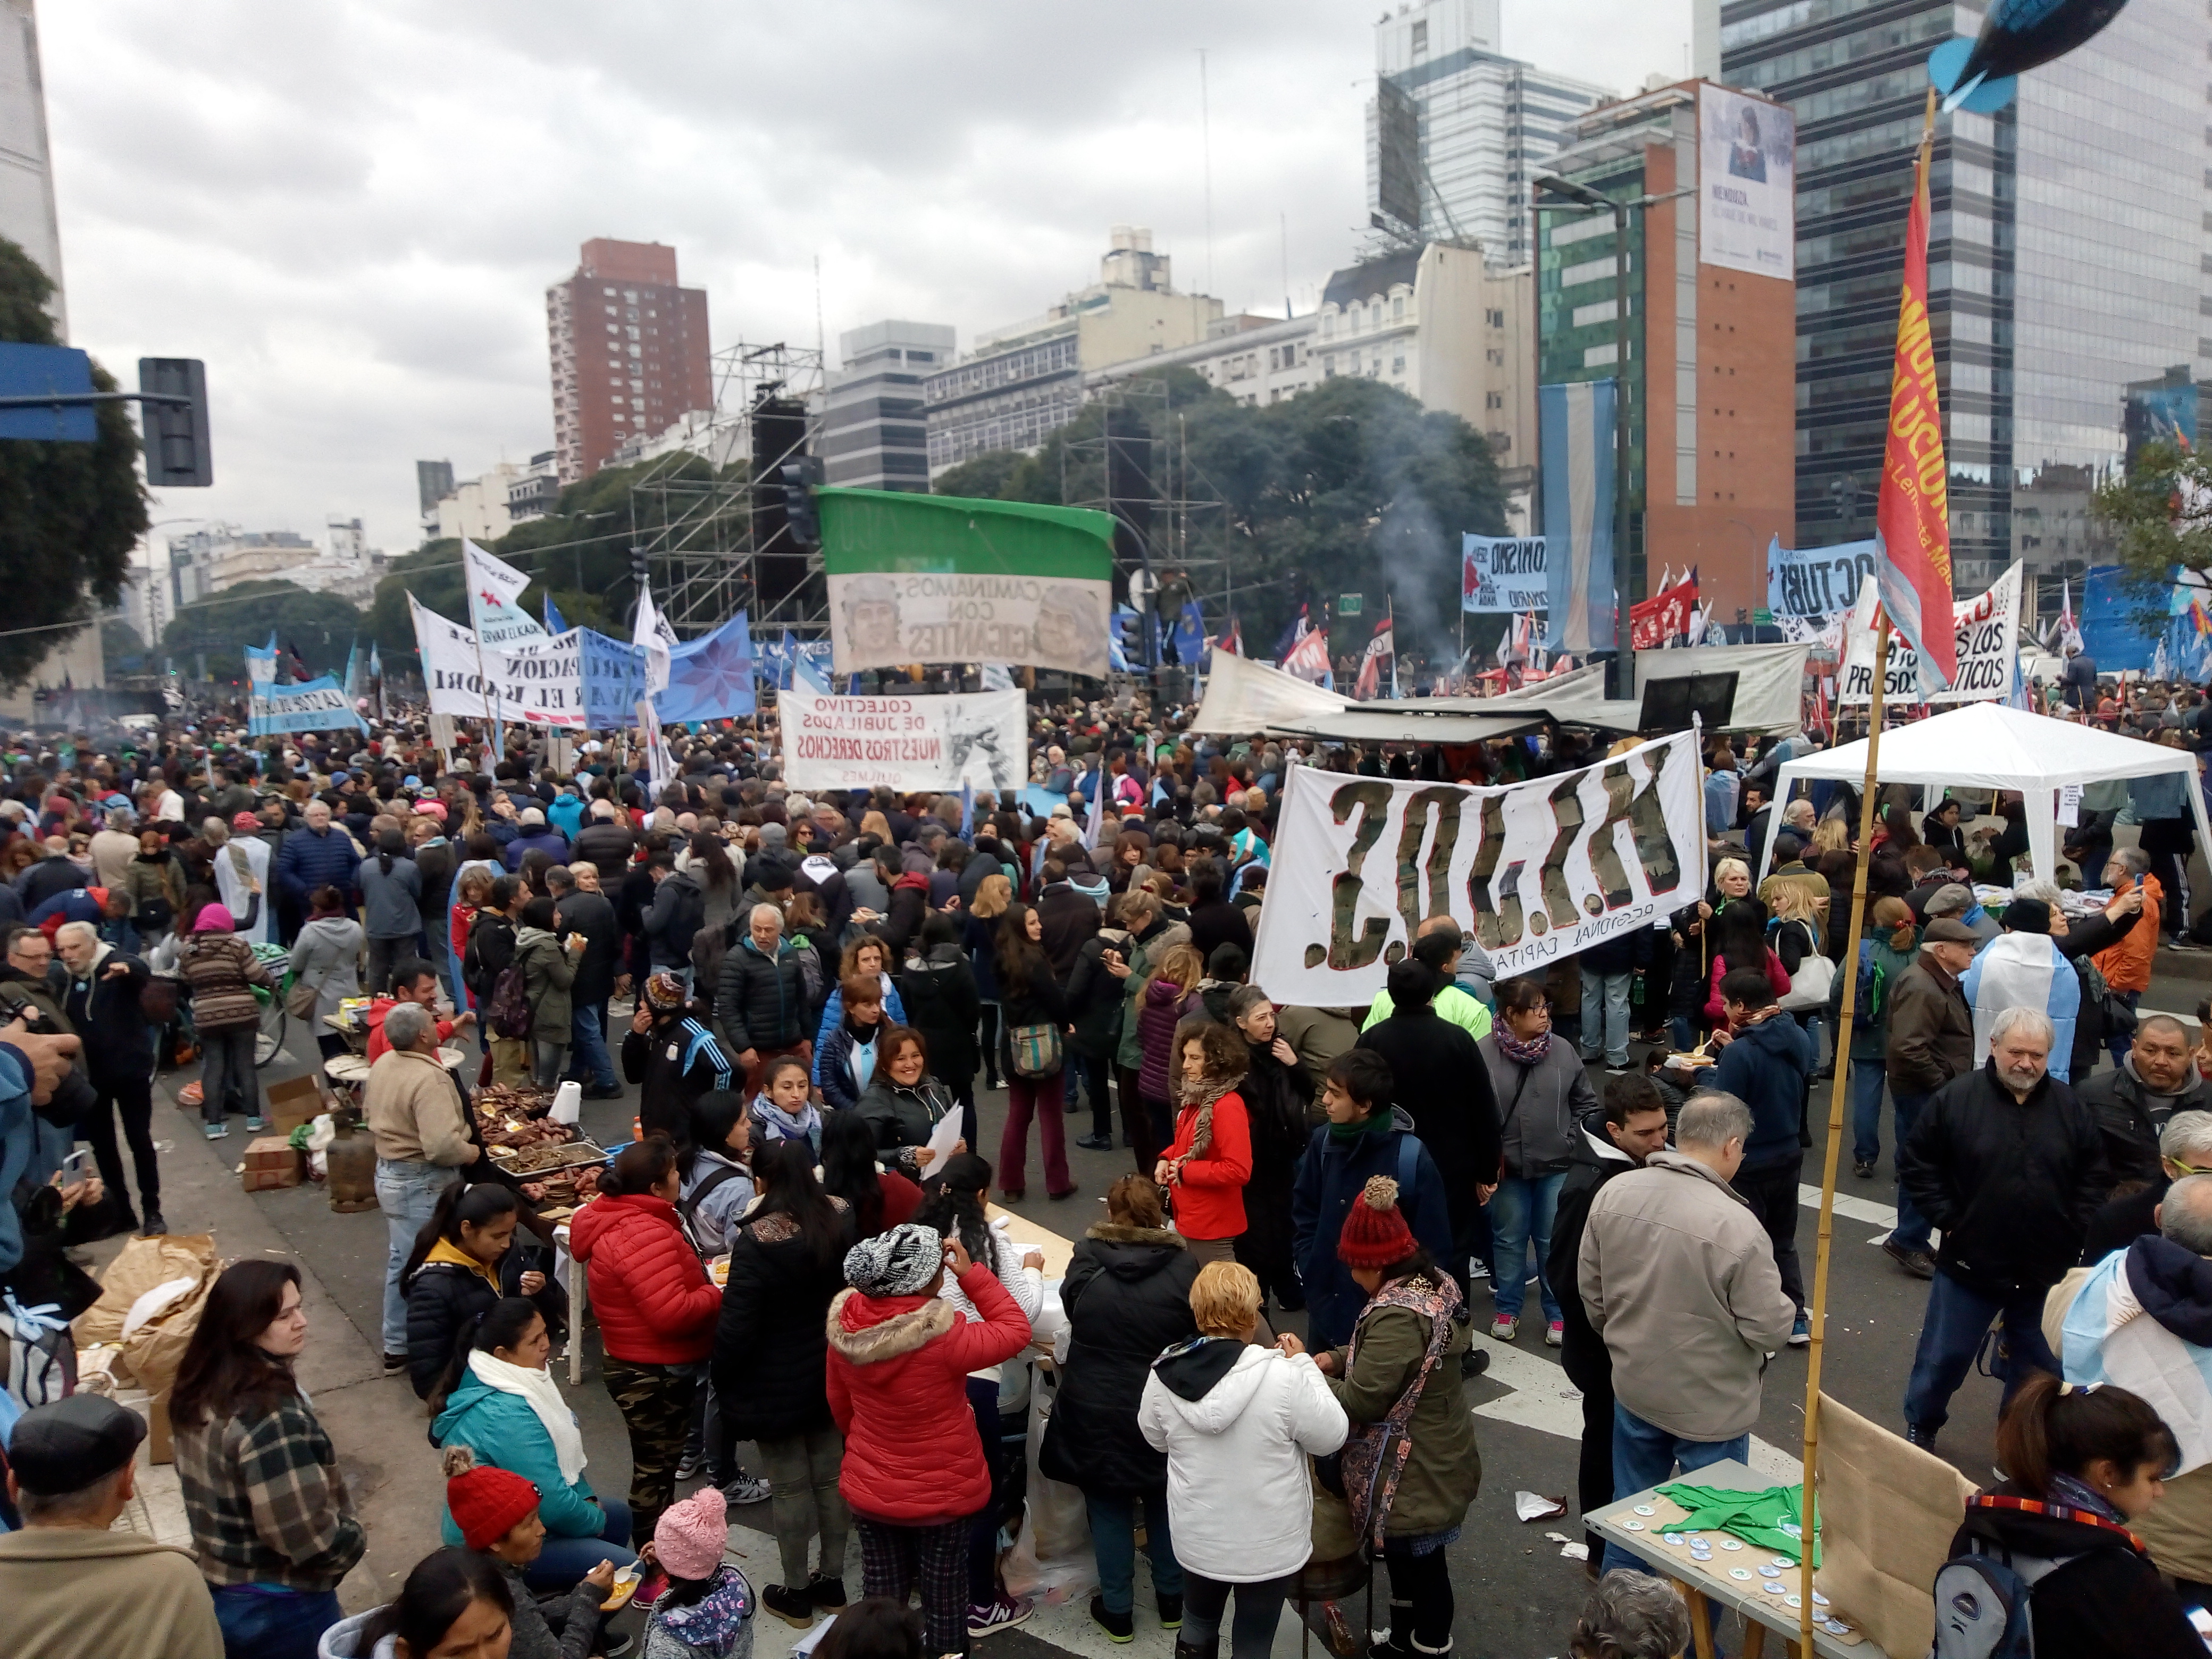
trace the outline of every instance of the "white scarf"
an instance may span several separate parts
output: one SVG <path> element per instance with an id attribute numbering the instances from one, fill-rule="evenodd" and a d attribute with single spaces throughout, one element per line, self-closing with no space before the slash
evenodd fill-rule
<path id="1" fill-rule="evenodd" d="M 550 1437 L 562 1480 L 573 1486 L 580 1477 L 587 1462 L 575 1415 L 566 1405 L 549 1370 L 544 1367 L 525 1368 L 500 1359 L 489 1352 L 478 1350 L 470 1355 L 470 1371 L 489 1388 L 520 1397 L 531 1407 Z"/>

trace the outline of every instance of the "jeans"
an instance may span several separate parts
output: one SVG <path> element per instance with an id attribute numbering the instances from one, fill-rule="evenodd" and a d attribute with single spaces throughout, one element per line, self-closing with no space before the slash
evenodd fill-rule
<path id="1" fill-rule="evenodd" d="M 1218 1642 L 1221 1621 L 1232 1588 L 1237 1599 L 1231 1633 L 1231 1659 L 1270 1659 L 1283 1603 L 1295 1586 L 1296 1576 L 1232 1585 L 1192 1572 L 1185 1574 L 1184 1622 L 1176 1645 L 1207 1648 Z"/>
<path id="2" fill-rule="evenodd" d="M 458 1176 L 455 1170 L 419 1161 L 378 1158 L 374 1183 L 379 1206 L 388 1220 L 388 1257 L 382 1312 L 383 1353 L 401 1356 L 408 1352 L 405 1297 L 400 1282 L 401 1272 L 422 1228 L 430 1221 L 439 1197 Z"/>
<path id="3" fill-rule="evenodd" d="M 1723 1442 L 1697 1442 L 1678 1438 L 1615 1403 L 1613 1433 L 1613 1501 L 1619 1502 L 1668 1480 L 1678 1464 L 1686 1477 L 1709 1465 L 1727 1461 L 1745 1462 L 1748 1455 L 1749 1433 Z M 1652 1571 L 1648 1564 L 1615 1543 L 1607 1544 L 1601 1571 Z"/>
<path id="4" fill-rule="evenodd" d="M 2126 1058 L 2132 1048 L 2133 1037 L 2130 1034 L 2107 1036 L 2106 1045 L 2115 1067 L 2123 1067 Z M 2113 990 L 2111 994 L 2115 1001 L 2124 1006 L 2132 1012 L 2138 1007 L 2141 993 Z"/>
<path id="5" fill-rule="evenodd" d="M 555 1088 L 560 1080 L 568 1051 L 568 1046 L 565 1043 L 532 1038 L 532 1079 L 539 1089 L 549 1090 Z"/>
<path id="6" fill-rule="evenodd" d="M 1850 1062 L 1850 1080 L 1854 1161 L 1871 1164 L 1878 1159 L 1880 1150 L 1880 1114 L 1886 1082 L 1885 1062 L 1879 1057 L 1869 1060 L 1853 1059 Z"/>
<path id="7" fill-rule="evenodd" d="M 1068 1066 L 1082 1086 L 1079 1091 L 1071 1091 L 1066 1104 L 1071 1112 L 1076 1108 L 1076 1092 L 1088 1095 L 1092 1117 L 1091 1134 L 1096 1138 L 1110 1140 L 1113 1133 L 1113 1109 L 1109 1091 L 1109 1062 L 1107 1057 L 1085 1055 L 1069 1052 Z"/>
<path id="8" fill-rule="evenodd" d="M 1807 1305 L 1796 1240 L 1803 1152 L 1797 1150 L 1779 1159 L 1741 1166 L 1729 1185 L 1748 1206 L 1768 1233 L 1783 1289 L 1803 1316 Z"/>
<path id="9" fill-rule="evenodd" d="M 1585 967 L 1580 969 L 1583 1018 L 1581 1053 L 1585 1060 L 1596 1059 L 1601 1042 L 1607 1065 L 1617 1067 L 1627 1066 L 1631 1018 L 1630 997 L 1633 975 L 1627 972 L 1600 975 Z"/>
<path id="10" fill-rule="evenodd" d="M 234 1099 L 236 1109 L 252 1118 L 261 1115 L 258 1077 L 253 1062 L 258 1027 L 254 1024 L 200 1030 L 204 1051 L 202 1080 L 204 1120 L 210 1125 L 222 1125 Z"/>
<path id="11" fill-rule="evenodd" d="M 1889 1236 L 1889 1243 L 1902 1249 L 1927 1253 L 1930 1249 L 1931 1223 L 1919 1212 L 1899 1180 L 1897 1188 L 1898 1224 Z M 1899 1155 L 1923 1105 L 1930 1097 L 1930 1093 L 1903 1093 L 1892 1089 L 1893 1157 Z"/>
<path id="12" fill-rule="evenodd" d="M 116 1137 L 115 1115 L 120 1113 L 124 1134 L 131 1149 L 142 1214 L 151 1215 L 160 1210 L 160 1167 L 150 1133 L 151 1104 L 150 1078 L 94 1080 L 97 1098 L 88 1120 L 80 1126 L 84 1139 L 93 1146 L 100 1177 L 126 1215 L 131 1207 Z"/>
<path id="13" fill-rule="evenodd" d="M 1046 1188 L 1049 1194 L 1069 1191 L 1074 1187 L 1066 1165 L 1063 1092 L 1067 1073 L 1065 1066 L 1049 1077 L 1035 1079 L 1010 1075 L 1006 1079 L 1009 1098 L 1006 1120 L 1002 1134 L 998 1176 L 1002 1195 L 1025 1191 L 1028 1127 L 1033 1115 L 1036 1121 Z"/>
<path id="14" fill-rule="evenodd" d="M 620 1086 L 620 1082 L 605 1040 L 606 1005 L 578 1003 L 573 1007 L 568 1074 L 600 1092 Z"/>
<path id="15" fill-rule="evenodd" d="M 607 1519 L 599 1535 L 588 1538 L 546 1536 L 540 1555 L 525 1571 L 526 1583 L 533 1590 L 549 1594 L 570 1589 L 602 1560 L 612 1561 L 618 1569 L 635 1563 L 637 1557 L 629 1546 L 631 1532 L 631 1513 L 622 1498 L 603 1494 L 598 1500 Z"/>
<path id="16" fill-rule="evenodd" d="M 787 1437 L 758 1441 L 762 1474 L 770 1485 L 772 1526 L 777 1540 L 783 1587 L 803 1589 L 808 1581 L 807 1555 L 810 1539 L 820 1538 L 819 1571 L 831 1578 L 842 1577 L 850 1522 L 849 1510 L 838 1486 L 844 1443 L 833 1426 Z"/>
<path id="17" fill-rule="evenodd" d="M 1972 1290 L 1940 1267 L 1930 1282 L 1928 1304 L 1905 1398 L 1905 1421 L 1933 1434 L 1947 1422 L 1948 1401 L 1971 1370 L 1981 1342 L 1994 1320 L 2002 1317 L 2005 1353 L 1998 1362 L 2006 1383 L 2002 1405 L 2008 1405 L 2014 1393 L 2035 1370 L 2062 1371 L 2041 1334 L 2040 1322 L 2049 1285 L 2016 1291 L 2001 1298 Z"/>
<path id="18" fill-rule="evenodd" d="M 1535 1248 L 1540 1304 L 1547 1323 L 1561 1319 L 1555 1288 L 1550 1285 L 1544 1264 L 1550 1252 L 1553 1222 L 1565 1172 L 1535 1177 L 1504 1176 L 1488 1206 L 1494 1242 L 1492 1296 L 1497 1316 L 1518 1319 L 1525 1300 L 1528 1248 L 1533 1239 Z"/>
<path id="19" fill-rule="evenodd" d="M 322 1635 L 343 1617 L 337 1592 L 300 1592 L 273 1585 L 248 1584 L 210 1587 L 227 1659 L 315 1659 Z"/>
<path id="20" fill-rule="evenodd" d="M 1140 1496 L 1085 1492 L 1085 1497 L 1103 1604 L 1108 1612 L 1124 1615 L 1133 1610 L 1135 1567 L 1134 1511 L 1139 1503 L 1143 1505 L 1147 1534 L 1146 1549 L 1155 1594 L 1159 1597 L 1181 1596 L 1184 1589 L 1184 1575 L 1173 1553 L 1165 1492 L 1164 1488 Z"/>

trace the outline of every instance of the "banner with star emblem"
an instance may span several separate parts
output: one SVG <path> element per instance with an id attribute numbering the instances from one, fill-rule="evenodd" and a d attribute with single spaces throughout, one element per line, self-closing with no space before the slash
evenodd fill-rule
<path id="1" fill-rule="evenodd" d="M 755 662 L 747 614 L 742 611 L 708 635 L 679 645 L 669 653 L 669 683 L 653 696 L 654 709 L 663 724 L 689 723 L 751 715 L 757 711 L 754 681 Z"/>

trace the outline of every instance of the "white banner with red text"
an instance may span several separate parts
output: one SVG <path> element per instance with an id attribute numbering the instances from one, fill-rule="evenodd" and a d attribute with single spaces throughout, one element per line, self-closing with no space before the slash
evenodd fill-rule
<path id="1" fill-rule="evenodd" d="M 786 783 L 794 790 L 889 787 L 902 793 L 919 790 L 956 791 L 964 787 L 996 791 L 1004 800 L 1028 781 L 1026 694 L 1017 690 L 945 696 L 842 696 L 782 690 L 777 699 Z"/>
<path id="2" fill-rule="evenodd" d="M 1384 987 L 1390 967 L 1406 956 L 1421 921 L 1448 913 L 1486 950 L 1500 978 L 1532 972 L 1669 915 L 1701 896 L 1704 841 L 1698 740 L 1694 730 L 1645 743 L 1594 766 L 1517 785 L 1481 787 L 1361 778 L 1299 766 L 1287 778 L 1250 975 L 1276 1002 L 1328 1006 L 1364 1006 Z"/>
<path id="3" fill-rule="evenodd" d="M 1959 672 L 1951 688 L 1924 689 L 1920 684 L 1919 659 L 1901 632 L 1893 627 L 1885 680 L 1884 702 L 1890 707 L 1920 702 L 1933 706 L 1954 706 L 1969 701 L 2004 699 L 2011 694 L 2017 654 L 2022 566 L 2016 562 L 1984 592 L 1953 602 L 1954 646 Z M 1838 701 L 1840 705 L 1866 705 L 1870 700 L 1875 641 L 1871 622 L 1876 595 L 1876 579 L 1870 574 L 1863 579 L 1858 606 L 1845 621 L 1845 656 Z"/>

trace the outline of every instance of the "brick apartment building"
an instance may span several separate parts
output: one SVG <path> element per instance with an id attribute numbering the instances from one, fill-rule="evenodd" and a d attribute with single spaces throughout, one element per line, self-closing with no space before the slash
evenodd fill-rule
<path id="1" fill-rule="evenodd" d="M 592 475 L 618 448 L 634 437 L 660 433 L 690 412 L 713 407 L 707 293 L 679 286 L 676 251 L 665 245 L 597 239 L 583 243 L 577 271 L 546 291 L 557 477 L 562 486 Z"/>

